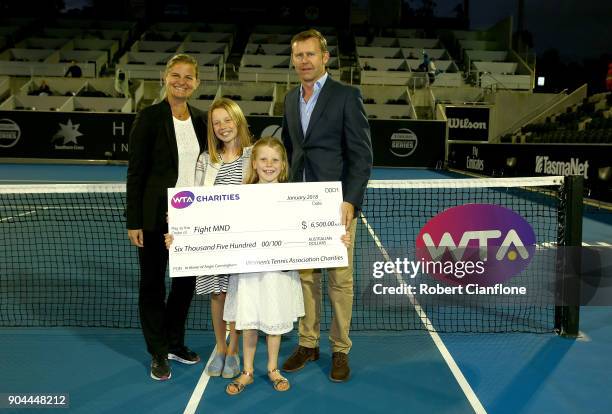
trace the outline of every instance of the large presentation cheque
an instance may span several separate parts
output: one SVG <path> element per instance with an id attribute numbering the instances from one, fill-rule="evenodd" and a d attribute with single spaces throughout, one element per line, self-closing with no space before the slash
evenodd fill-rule
<path id="1" fill-rule="evenodd" d="M 348 265 L 347 250 L 340 240 L 346 229 L 340 223 L 341 214 L 342 190 L 340 182 L 315 182 L 307 183 L 264 184 L 179 188 L 168 188 L 168 208 L 169 232 L 175 236 L 170 251 L 169 264 L 171 277 L 315 268 L 343 267 Z"/>

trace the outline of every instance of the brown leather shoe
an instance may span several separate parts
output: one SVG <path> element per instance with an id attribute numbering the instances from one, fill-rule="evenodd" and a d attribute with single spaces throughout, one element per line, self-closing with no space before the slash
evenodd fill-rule
<path id="1" fill-rule="evenodd" d="M 348 380 L 350 376 L 350 369 L 349 364 L 348 355 L 341 352 L 332 352 L 332 366 L 330 372 L 329 379 L 334 382 L 343 382 Z"/>
<path id="2" fill-rule="evenodd" d="M 299 370 L 303 368 L 308 361 L 315 361 L 319 359 L 319 347 L 313 348 L 309 348 L 299 345 L 293 353 L 284 363 L 282 367 L 283 371 L 290 372 L 294 372 Z"/>

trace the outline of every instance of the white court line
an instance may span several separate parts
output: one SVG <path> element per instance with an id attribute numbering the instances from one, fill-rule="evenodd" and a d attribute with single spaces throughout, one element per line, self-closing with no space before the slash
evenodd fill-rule
<path id="1" fill-rule="evenodd" d="M 590 243 L 586 242 L 582 242 L 582 246 L 585 247 L 597 247 L 598 245 L 601 246 L 607 247 L 612 246 L 612 245 L 608 244 L 604 242 L 592 242 Z"/>
<path id="2" fill-rule="evenodd" d="M 44 208 L 50 210 L 125 210 L 125 208 L 123 207 L 112 207 L 84 206 L 48 206 Z"/>
<path id="3" fill-rule="evenodd" d="M 537 249 L 554 248 L 558 247 L 556 242 L 541 242 L 543 243 L 538 243 L 535 245 Z M 604 242 L 595 242 L 591 243 L 585 242 L 581 243 L 583 247 L 592 247 L 596 246 L 596 245 L 592 243 L 596 243 L 601 246 L 608 247 L 612 246 L 612 245 L 609 244 Z"/>
<path id="4" fill-rule="evenodd" d="M 417 299 L 412 295 L 408 293 L 405 295 L 408 296 L 418 315 L 431 337 L 434 343 L 438 349 L 465 395 L 476 414 L 486 414 L 487 412 L 463 374 L 437 332 L 433 326 L 426 313 L 420 305 Z M 390 257 L 380 240 L 367 221 L 364 215 L 361 212 L 360 217 L 367 228 L 370 234 L 373 238 L 377 246 L 383 255 L 386 261 L 391 261 Z M 400 284 L 405 283 L 399 273 L 395 273 L 397 280 Z"/>
<path id="5" fill-rule="evenodd" d="M 0 219 L 0 222 L 2 222 L 14 219 L 16 217 L 21 217 L 29 215 L 36 214 L 37 212 L 37 210 L 32 210 L 30 211 L 16 215 L 13 216 Z M 45 209 L 44 206 L 43 209 Z"/>
<path id="6" fill-rule="evenodd" d="M 207 362 L 204 367 L 202 374 L 196 386 L 184 411 L 184 414 L 193 414 L 195 413 L 210 379 L 210 376 L 206 372 L 206 368 L 216 353 L 217 347 L 215 346 Z M 229 332 L 226 332 L 226 341 L 229 334 Z"/>

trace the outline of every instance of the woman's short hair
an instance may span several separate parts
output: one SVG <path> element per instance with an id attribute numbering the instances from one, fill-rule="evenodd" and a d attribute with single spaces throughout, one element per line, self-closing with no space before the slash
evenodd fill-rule
<path id="1" fill-rule="evenodd" d="M 186 54 L 177 54 L 168 60 L 164 73 L 164 78 L 167 76 L 171 68 L 175 65 L 181 63 L 190 64 L 194 67 L 196 79 L 199 79 L 199 69 L 197 60 L 193 56 Z"/>
<path id="2" fill-rule="evenodd" d="M 182 63 L 190 64 L 194 67 L 195 75 L 196 79 L 199 79 L 199 74 L 198 63 L 196 59 L 190 55 L 186 54 L 177 54 L 172 57 L 166 64 L 166 66 L 163 77 L 165 79 L 168 74 L 173 66 L 177 64 Z M 165 99 L 167 98 L 167 90 L 165 87 L 164 89 L 162 98 Z"/>

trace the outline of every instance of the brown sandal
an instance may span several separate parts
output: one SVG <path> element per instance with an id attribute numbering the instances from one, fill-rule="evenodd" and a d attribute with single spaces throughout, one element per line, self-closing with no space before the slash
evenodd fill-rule
<path id="1" fill-rule="evenodd" d="M 240 377 L 239 377 L 231 382 L 226 386 L 226 393 L 231 396 L 240 394 L 246 387 L 254 382 L 253 372 L 242 371 Z M 242 383 L 238 381 L 243 375 L 249 377 L 250 380 L 246 383 Z"/>
<path id="2" fill-rule="evenodd" d="M 280 374 L 280 370 L 278 368 L 268 371 L 268 376 L 271 381 L 273 386 L 276 391 L 280 392 L 284 392 L 289 390 L 290 389 L 290 385 L 289 380 Z M 270 375 L 274 373 L 278 373 L 280 377 L 275 379 L 273 379 Z M 281 388 L 282 385 L 286 385 L 286 388 Z"/>

